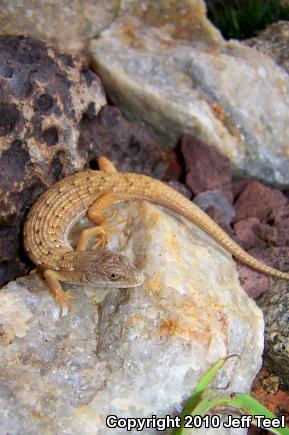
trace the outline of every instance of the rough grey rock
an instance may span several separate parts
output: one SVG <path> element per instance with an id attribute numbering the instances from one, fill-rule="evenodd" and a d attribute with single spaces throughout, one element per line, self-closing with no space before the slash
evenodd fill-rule
<path id="1" fill-rule="evenodd" d="M 289 301 L 288 282 L 282 281 L 279 280 L 272 285 L 270 289 L 266 292 L 258 302 L 258 304 L 262 309 L 264 314 L 265 328 L 265 359 L 269 365 L 271 370 L 275 371 L 287 387 L 289 387 L 289 310 Z"/>
<path id="2" fill-rule="evenodd" d="M 262 32 L 256 37 L 241 41 L 243 44 L 249 47 L 253 47 L 265 54 L 271 57 L 277 64 L 285 69 L 288 74 L 289 72 L 289 55 L 288 51 L 289 37 L 289 25 L 288 21 L 280 21 L 269 26 Z"/>
<path id="3" fill-rule="evenodd" d="M 103 289 L 76 288 L 74 293 L 80 297 L 74 303 L 72 312 L 59 319 L 58 310 L 46 287 L 37 276 L 30 276 L 11 283 L 1 290 L 0 307 L 1 340 L 0 381 L 0 433 L 61 434 L 103 435 L 113 433 L 104 426 L 107 414 L 133 417 L 175 415 L 183 402 L 191 393 L 198 379 L 220 357 L 237 353 L 241 357 L 230 359 L 218 379 L 216 386 L 231 386 L 222 393 L 228 394 L 232 391 L 249 391 L 254 377 L 260 368 L 263 345 L 263 320 L 261 311 L 240 287 L 235 265 L 230 255 L 192 224 L 147 202 L 132 202 L 120 208 L 120 218 L 126 218 L 120 234 L 111 237 L 108 248 L 118 250 L 129 256 L 146 275 L 145 286 L 108 292 Z M 219 434 L 244 434 L 245 430 L 219 429 Z M 147 429 L 144 434 L 158 432 Z M 205 433 L 214 433 L 206 428 Z"/>
<path id="4" fill-rule="evenodd" d="M 209 191 L 203 192 L 197 195 L 194 199 L 194 203 L 199 206 L 202 210 L 207 211 L 209 207 L 213 207 L 213 208 L 218 210 L 222 217 L 222 221 L 225 226 L 229 226 L 231 222 L 235 215 L 235 211 L 233 206 L 229 202 L 222 192 L 215 190 L 211 190 Z"/>
<path id="5" fill-rule="evenodd" d="M 1 33 L 13 34 L 16 32 L 19 34 L 27 33 L 35 37 L 47 41 L 64 50 L 77 51 L 85 48 L 88 39 L 94 37 L 112 21 L 117 13 L 119 8 L 119 0 L 87 0 L 83 2 L 76 0 L 39 0 L 35 1 L 27 0 L 1 0 L 0 21 Z"/>
<path id="6" fill-rule="evenodd" d="M 141 120 L 155 130 L 163 141 L 174 145 L 181 135 L 187 133 L 206 143 L 214 146 L 229 158 L 237 175 L 246 174 L 276 185 L 289 186 L 289 78 L 285 71 L 279 67 L 268 57 L 251 48 L 244 47 L 236 41 L 225 42 L 216 30 L 214 37 L 206 37 L 210 32 L 206 29 L 196 34 L 194 26 L 184 19 L 182 32 L 172 17 L 169 23 L 164 23 L 157 15 L 149 21 L 142 18 L 123 16 L 118 19 L 95 40 L 90 43 L 90 51 L 95 70 L 99 73 L 111 99 L 131 116 Z"/>

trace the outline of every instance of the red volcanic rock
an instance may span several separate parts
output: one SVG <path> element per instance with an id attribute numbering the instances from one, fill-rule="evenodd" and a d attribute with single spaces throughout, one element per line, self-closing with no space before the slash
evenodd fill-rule
<path id="1" fill-rule="evenodd" d="M 239 195 L 245 187 L 248 182 L 252 180 L 249 179 L 238 179 L 232 181 L 232 185 L 233 197 L 235 201 Z"/>
<path id="2" fill-rule="evenodd" d="M 249 295 L 254 298 L 258 297 L 267 290 L 272 284 L 275 278 L 262 273 L 250 268 L 242 263 L 237 262 L 240 280 L 242 286 L 247 293 Z M 289 247 L 271 247 L 264 248 L 257 248 L 249 249 L 247 252 L 254 257 L 268 265 L 280 271 L 289 271 Z"/>
<path id="3" fill-rule="evenodd" d="M 221 155 L 216 149 L 196 139 L 189 136 L 183 136 L 181 140 L 181 150 L 183 154 L 187 171 L 186 182 L 191 189 L 194 195 L 210 190 L 220 190 L 231 204 L 233 198 L 231 182 L 232 178 L 229 159 L 225 156 Z"/>
<path id="4" fill-rule="evenodd" d="M 274 361 L 273 358 L 273 348 L 277 348 L 276 343 L 280 342 L 280 334 L 278 330 L 278 339 L 275 334 L 272 334 L 271 350 L 272 349 L 270 361 L 270 372 L 267 367 L 266 369 L 263 367 L 255 379 L 252 386 L 251 395 L 272 412 L 276 414 L 277 417 L 283 416 L 287 417 L 285 421 L 288 427 L 289 419 L 288 420 L 289 413 L 289 398 L 288 383 L 284 378 L 284 372 L 281 374 L 281 370 L 286 360 L 282 351 L 277 355 L 278 350 L 274 350 Z M 262 301 L 262 309 L 268 310 L 268 305 L 266 306 L 266 302 L 271 302 L 269 298 L 269 301 Z M 270 319 L 270 324 L 276 327 L 276 323 L 274 318 Z M 274 298 L 273 291 L 269 297 Z M 262 432 L 256 432 L 264 435 L 264 431 L 260 430 Z M 254 432 L 249 431 L 248 434 L 252 435 Z M 265 329 L 269 329 L 266 324 Z M 279 309 L 275 304 L 277 311 Z M 274 309 L 272 309 L 273 313 L 274 317 Z M 287 390 L 281 389 L 285 387 Z M 265 297 L 267 300 L 267 295 Z M 266 318 L 267 313 L 265 315 Z"/>
<path id="5" fill-rule="evenodd" d="M 236 215 L 234 219 L 234 228 L 236 236 L 242 246 L 248 253 L 276 269 L 285 271 L 289 270 L 289 247 L 287 247 L 289 239 L 289 209 L 287 197 L 280 190 L 270 188 L 257 181 L 247 181 L 243 186 L 243 188 L 235 204 Z M 266 291 L 272 283 L 273 278 L 250 268 L 243 264 L 239 264 L 238 267 L 241 284 L 245 290 L 251 297 L 256 298 Z M 240 185 L 235 186 L 235 193 L 241 186 L 241 182 Z"/>
<path id="6" fill-rule="evenodd" d="M 241 285 L 247 294 L 254 299 L 258 298 L 260 296 L 267 291 L 273 282 L 273 278 L 265 274 L 255 270 L 243 264 L 244 263 L 237 262 L 237 268 Z"/>
<path id="7" fill-rule="evenodd" d="M 268 187 L 257 181 L 249 181 L 245 186 L 235 203 L 235 208 L 236 214 L 234 220 L 234 222 L 251 217 L 255 217 L 261 220 L 266 218 L 276 209 L 284 206 L 289 203 L 287 197 L 279 190 Z"/>
<path id="8" fill-rule="evenodd" d="M 266 263 L 271 265 L 276 269 L 283 271 L 289 271 L 289 247 L 287 246 L 283 246 L 279 247 L 271 246 L 264 250 L 261 254 L 263 258 Z"/>
<path id="9" fill-rule="evenodd" d="M 282 207 L 277 207 L 279 208 L 274 209 L 269 217 L 269 219 L 273 221 L 275 225 L 276 224 L 282 223 L 285 221 L 289 221 L 289 204 L 287 204 Z"/>
<path id="10" fill-rule="evenodd" d="M 238 240 L 242 247 L 246 250 L 256 247 L 266 247 L 266 242 L 259 237 L 260 220 L 254 217 L 249 217 L 251 218 L 241 220 L 235 223 L 234 226 L 235 233 Z"/>
<path id="11" fill-rule="evenodd" d="M 289 219 L 287 219 L 273 226 L 265 223 L 260 224 L 259 229 L 260 238 L 267 242 L 267 243 L 272 244 L 276 246 L 284 246 L 289 245 Z"/>

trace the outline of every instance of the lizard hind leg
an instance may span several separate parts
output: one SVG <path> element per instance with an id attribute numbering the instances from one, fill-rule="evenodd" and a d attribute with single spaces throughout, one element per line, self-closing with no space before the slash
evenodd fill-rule
<path id="1" fill-rule="evenodd" d="M 100 248 L 102 250 L 106 248 L 107 242 L 107 237 L 108 233 L 112 234 L 113 233 L 119 233 L 120 231 L 113 228 L 119 224 L 123 222 L 117 221 L 116 223 L 112 224 L 107 223 L 107 219 L 103 218 L 102 224 L 98 226 L 87 228 L 82 231 L 76 246 L 76 251 L 78 252 L 86 250 L 90 240 L 96 236 L 98 236 L 98 240 L 94 245 L 89 248 L 93 250 Z"/>
<path id="2" fill-rule="evenodd" d="M 117 172 L 117 170 L 114 164 L 107 158 L 103 156 L 100 156 L 97 160 L 99 168 L 100 171 L 107 172 L 113 172 L 113 173 Z"/>
<path id="3" fill-rule="evenodd" d="M 110 193 L 105 193 L 98 198 L 89 208 L 87 214 L 88 219 L 95 223 L 97 227 L 84 229 L 81 233 L 76 247 L 76 251 L 82 251 L 86 249 L 91 238 L 98 236 L 97 242 L 93 245 L 91 249 L 95 249 L 99 248 L 104 249 L 107 244 L 107 235 L 110 233 L 118 233 L 119 231 L 113 228 L 124 221 L 117 221 L 114 223 L 109 223 L 109 219 L 115 216 L 116 212 L 115 210 L 109 218 L 103 217 L 103 212 L 110 207 L 115 202 L 122 199 Z M 99 170 L 104 172 L 115 173 L 117 172 L 115 165 L 107 158 L 101 155 L 98 159 Z"/>
<path id="4" fill-rule="evenodd" d="M 100 244 L 101 249 L 105 249 L 107 242 L 107 235 L 120 232 L 120 231 L 115 229 L 116 226 L 124 222 L 124 220 L 117 220 L 111 224 L 109 221 L 113 216 L 113 219 L 118 212 L 114 211 L 109 218 L 106 217 L 102 214 L 115 203 L 125 198 L 120 195 L 118 195 L 111 193 L 104 193 L 91 205 L 87 212 L 87 218 L 98 226 L 94 227 L 85 229 L 81 232 L 76 248 L 76 251 L 82 251 L 86 249 L 91 238 L 99 235 L 99 239 L 92 249 L 98 248 Z"/>

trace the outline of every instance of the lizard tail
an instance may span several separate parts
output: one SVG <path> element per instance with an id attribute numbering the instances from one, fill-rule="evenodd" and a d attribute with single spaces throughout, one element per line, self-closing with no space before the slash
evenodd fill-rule
<path id="1" fill-rule="evenodd" d="M 283 272 L 267 265 L 250 255 L 227 235 L 208 215 L 192 202 L 179 193 L 160 181 L 154 180 L 150 187 L 149 177 L 145 177 L 147 187 L 145 191 L 140 195 L 143 199 L 147 199 L 153 202 L 163 206 L 183 216 L 195 224 L 213 239 L 239 260 L 252 268 L 272 276 L 289 280 L 289 273 Z"/>

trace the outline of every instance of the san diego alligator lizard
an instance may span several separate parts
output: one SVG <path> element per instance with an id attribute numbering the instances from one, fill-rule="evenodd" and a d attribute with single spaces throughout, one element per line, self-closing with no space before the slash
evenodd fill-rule
<path id="1" fill-rule="evenodd" d="M 181 194 L 159 181 L 144 175 L 133 173 L 118 173 L 112 163 L 102 156 L 99 160 L 100 171 L 89 170 L 71 175 L 54 184 L 40 196 L 28 214 L 24 229 L 24 245 L 27 253 L 34 263 L 44 270 L 44 276 L 51 291 L 61 310 L 64 304 L 71 310 L 70 300 L 74 298 L 69 293 L 63 291 L 59 281 L 80 284 L 88 284 L 97 287 L 130 287 L 142 284 L 144 280 L 143 274 L 124 256 L 105 249 L 106 232 L 113 232 L 101 214 L 108 207 L 119 200 L 144 199 L 165 207 L 183 216 L 195 224 L 238 259 L 253 268 L 270 275 L 289 280 L 289 273 L 279 271 L 264 264 L 248 254 L 225 233 L 209 216 Z M 88 218 L 98 225 L 83 231 L 77 245 L 74 251 L 68 241 L 68 234 L 73 225 L 87 210 Z M 95 250 L 86 250 L 89 239 L 95 235 L 99 236 L 104 248 Z"/>

